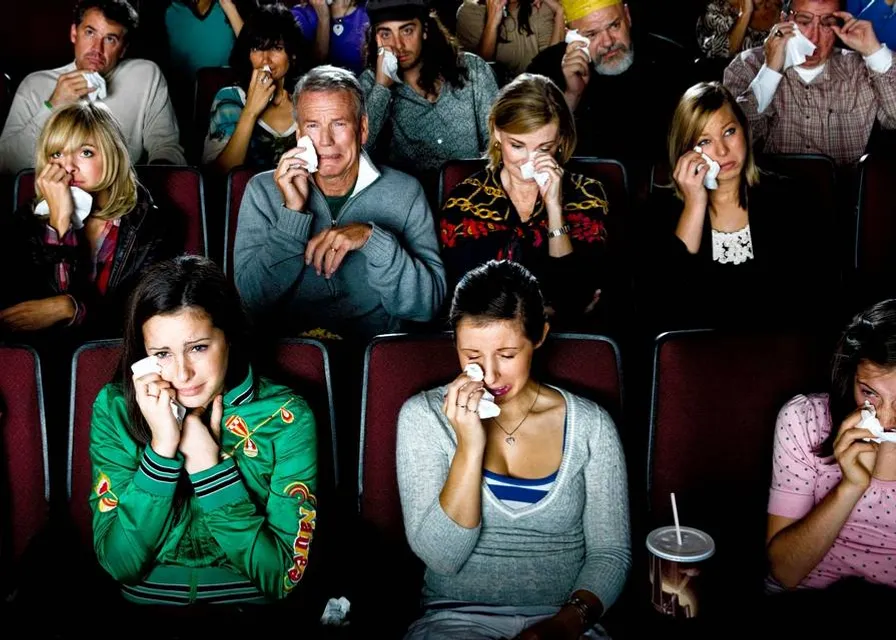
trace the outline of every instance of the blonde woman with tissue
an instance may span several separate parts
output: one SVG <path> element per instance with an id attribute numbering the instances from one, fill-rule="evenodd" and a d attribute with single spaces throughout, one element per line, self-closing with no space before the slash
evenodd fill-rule
<path id="1" fill-rule="evenodd" d="M 597 622 L 622 591 L 631 562 L 625 461 L 614 423 L 604 408 L 532 377 L 532 358 L 547 336 L 549 325 L 537 280 L 522 265 L 508 261 L 492 261 L 469 272 L 455 289 L 450 315 L 461 373 L 448 385 L 417 394 L 405 403 L 398 418 L 397 473 L 406 533 L 411 548 L 426 565 L 423 595 L 424 615 L 410 627 L 405 640 L 448 638 L 578 639 L 607 637 Z"/>
<path id="2" fill-rule="evenodd" d="M 818 605 L 826 601 L 841 611 L 875 610 L 875 606 L 892 605 L 896 592 L 896 410 L 896 299 L 878 302 L 854 317 L 842 334 L 833 356 L 830 393 L 794 396 L 781 410 L 777 418 L 768 509 L 767 549 L 773 586 L 814 590 L 815 594 L 780 600 L 789 615 L 800 615 L 793 605 L 805 602 L 807 607 L 799 621 L 800 627 L 815 620 L 829 624 L 828 616 L 817 617 Z M 857 633 L 863 617 L 877 630 L 880 621 L 877 616 L 846 616 L 850 633 Z"/>
<path id="3" fill-rule="evenodd" d="M 653 247 L 643 262 L 648 291 L 641 298 L 651 317 L 665 328 L 717 326 L 824 322 L 832 296 L 826 291 L 838 283 L 833 269 L 831 231 L 815 217 L 823 208 L 811 186 L 768 173 L 761 173 L 754 160 L 748 121 L 738 102 L 719 82 L 699 83 L 685 92 L 678 104 L 668 138 L 669 164 L 673 167 L 671 190 L 653 195 L 647 207 L 650 217 L 647 227 L 654 232 Z"/>
<path id="4" fill-rule="evenodd" d="M 545 76 L 523 74 L 502 89 L 489 114 L 490 142 L 487 167 L 459 184 L 449 195 L 442 210 L 439 223 L 442 252 L 451 285 L 457 282 L 465 272 L 492 259 L 510 259 L 521 263 L 539 279 L 555 326 L 581 326 L 594 307 L 607 280 L 607 222 L 609 204 L 601 182 L 563 170 L 577 142 L 572 115 L 558 87 Z"/>
<path id="5" fill-rule="evenodd" d="M 218 90 L 212 105 L 209 129 L 203 152 L 203 163 L 210 164 L 222 174 L 240 165 L 269 169 L 276 166 L 280 157 L 294 145 L 296 128 L 291 96 L 296 80 L 305 71 L 309 56 L 297 25 L 290 11 L 280 4 L 264 6 L 250 15 L 238 37 L 230 58 L 239 83 Z"/>
<path id="6" fill-rule="evenodd" d="M 228 603 L 264 603 L 284 599 L 302 580 L 309 558 L 316 522 L 317 456 L 315 422 L 307 403 L 287 388 L 256 374 L 252 366 L 248 322 L 236 289 L 212 261 L 199 256 L 183 256 L 151 267 L 137 285 L 128 303 L 120 380 L 106 385 L 96 397 L 91 423 L 90 454 L 94 486 L 88 498 L 93 514 L 94 547 L 99 564 L 120 584 L 123 600 L 140 605 L 216 604 L 216 611 L 226 612 Z M 235 621 L 216 613 L 204 622 L 227 625 Z"/>
<path id="7" fill-rule="evenodd" d="M 36 332 L 56 327 L 85 325 L 90 333 L 120 335 L 121 312 L 125 297 L 144 268 L 182 250 L 182 237 L 171 214 L 154 206 L 149 192 L 138 182 L 116 119 L 105 105 L 81 100 L 55 110 L 38 139 L 35 166 L 37 198 L 0 221 L 0 263 L 8 276 L 0 294 L 0 329 L 15 332 Z"/>

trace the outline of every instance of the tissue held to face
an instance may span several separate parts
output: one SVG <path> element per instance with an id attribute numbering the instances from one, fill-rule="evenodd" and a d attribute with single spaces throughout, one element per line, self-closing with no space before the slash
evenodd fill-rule
<path id="1" fill-rule="evenodd" d="M 96 192 L 103 178 L 104 172 L 104 161 L 102 151 L 92 138 L 88 138 L 83 144 L 55 151 L 49 154 L 48 162 L 62 167 L 71 178 L 70 187 L 77 187 L 89 193 Z"/>
<path id="2" fill-rule="evenodd" d="M 740 175 L 746 161 L 747 151 L 746 135 L 736 117 L 729 106 L 725 105 L 710 116 L 700 134 L 694 142 L 693 146 L 698 147 L 707 155 L 720 164 L 720 172 L 717 178 L 718 181 L 735 178 Z"/>
<path id="3" fill-rule="evenodd" d="M 359 162 L 361 147 L 367 140 L 367 120 L 365 115 L 359 123 L 352 96 L 346 91 L 306 91 L 299 96 L 297 107 L 299 126 L 297 138 L 307 135 L 312 139 L 318 156 L 318 173 L 321 178 L 334 178 L 351 173 Z"/>
<path id="4" fill-rule="evenodd" d="M 794 0 L 787 19 L 796 23 L 799 29 L 816 47 L 812 55 L 807 57 L 801 68 L 813 68 L 827 61 L 830 56 L 837 39 L 833 30 L 826 24 L 835 22 L 836 18 L 833 13 L 839 10 L 839 0 Z"/>
<path id="5" fill-rule="evenodd" d="M 223 392 L 228 364 L 229 348 L 223 331 L 213 326 L 211 319 L 202 308 L 188 307 L 173 313 L 156 315 L 145 322 L 142 329 L 146 353 L 157 357 L 162 368 L 161 377 L 172 384 L 176 392 L 176 400 L 187 409 L 208 406 L 215 396 Z"/>
<path id="6" fill-rule="evenodd" d="M 391 49 L 396 55 L 400 69 L 407 70 L 416 67 L 420 61 L 422 56 L 423 42 L 425 38 L 423 26 L 419 19 L 415 18 L 410 21 L 399 20 L 382 22 L 376 25 L 376 39 L 378 46 Z"/>
<path id="7" fill-rule="evenodd" d="M 854 378 L 853 391 L 857 407 L 862 407 L 866 400 L 875 407 L 876 415 L 883 429 L 891 429 L 896 428 L 896 367 L 883 366 L 864 360 L 858 364 Z"/>
<path id="8" fill-rule="evenodd" d="M 82 71 L 98 72 L 105 75 L 114 69 L 125 51 L 125 43 L 126 29 L 117 22 L 107 20 L 100 9 L 90 9 L 84 15 L 82 22 L 78 25 L 72 25 L 70 35 L 74 48 L 76 68 Z"/>
<path id="9" fill-rule="evenodd" d="M 627 6 L 623 3 L 619 3 L 593 12 L 579 19 L 569 23 L 569 27 L 590 40 L 589 52 L 595 71 L 602 75 L 618 75 L 628 70 L 632 63 L 634 55 L 631 34 L 631 22 Z"/>
<path id="10" fill-rule="evenodd" d="M 283 78 L 287 75 L 290 65 L 289 57 L 282 43 L 280 43 L 269 49 L 252 49 L 249 54 L 251 66 L 255 69 L 263 69 L 266 65 L 270 68 L 271 76 L 275 81 Z"/>
<path id="11" fill-rule="evenodd" d="M 457 325 L 455 333 L 457 350 L 462 369 L 472 363 L 478 364 L 484 372 L 484 385 L 495 397 L 495 403 L 500 405 L 511 401 L 525 390 L 530 377 L 531 364 L 535 346 L 527 337 L 520 322 L 516 320 L 491 320 L 484 324 L 477 323 L 475 319 L 463 318 Z"/>
<path id="12" fill-rule="evenodd" d="M 552 156 L 557 153 L 559 144 L 558 137 L 559 126 L 557 122 L 552 122 L 530 133 L 509 133 L 496 128 L 495 139 L 500 143 L 501 155 L 505 167 L 511 171 L 516 179 L 522 180 L 521 167 L 529 161 L 534 159 L 535 153 L 542 153 Z"/>

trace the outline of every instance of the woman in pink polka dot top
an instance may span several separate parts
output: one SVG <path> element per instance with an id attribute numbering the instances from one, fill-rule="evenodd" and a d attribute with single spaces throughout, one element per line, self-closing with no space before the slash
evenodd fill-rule
<path id="1" fill-rule="evenodd" d="M 896 442 L 869 443 L 871 432 L 861 426 L 861 409 L 866 400 L 874 405 L 879 421 L 885 430 L 896 428 L 896 300 L 887 300 L 874 305 L 855 317 L 842 336 L 833 357 L 830 394 L 798 395 L 781 409 L 776 424 L 772 478 L 768 508 L 767 549 L 772 578 L 786 588 L 826 588 L 845 578 L 858 578 L 867 583 L 896 587 Z"/>

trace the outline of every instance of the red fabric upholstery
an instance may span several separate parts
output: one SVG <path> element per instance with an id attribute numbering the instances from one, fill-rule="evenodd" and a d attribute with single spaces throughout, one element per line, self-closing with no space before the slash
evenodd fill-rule
<path id="1" fill-rule="evenodd" d="M 82 544 L 85 549 L 92 549 L 92 514 L 87 500 L 93 487 L 93 482 L 89 452 L 90 428 L 94 400 L 103 386 L 112 381 L 118 370 L 121 353 L 121 340 L 104 340 L 85 344 L 76 351 L 73 358 L 68 470 L 68 485 L 69 515 Z"/>
<path id="2" fill-rule="evenodd" d="M 234 272 L 233 257 L 239 212 L 243 195 L 249 181 L 255 174 L 259 173 L 262 169 L 250 167 L 236 167 L 228 174 L 225 231 L 224 270 L 230 279 L 234 280 Z"/>
<path id="3" fill-rule="evenodd" d="M 8 539 L 13 562 L 19 560 L 33 538 L 47 524 L 49 488 L 47 474 L 46 437 L 39 360 L 36 352 L 27 347 L 2 346 L 0 350 L 0 426 L 2 430 L 2 505 L 5 512 L 2 517 L 4 550 Z M 7 523 L 11 525 L 11 530 L 6 530 Z"/>
<path id="4" fill-rule="evenodd" d="M 163 165 L 141 165 L 137 167 L 138 178 L 150 193 L 155 204 L 181 214 L 184 226 L 184 250 L 190 254 L 207 255 L 206 228 L 203 181 L 200 172 L 192 167 Z M 15 206 L 18 207 L 35 198 L 35 179 L 33 170 L 27 169 L 17 175 L 15 187 Z"/>
<path id="5" fill-rule="evenodd" d="M 893 245 L 896 240 L 896 201 L 893 197 L 893 180 L 896 175 L 896 160 L 883 154 L 874 154 L 865 157 L 861 162 L 860 194 L 858 206 L 858 217 L 857 240 L 855 250 L 855 263 L 860 282 L 865 276 L 883 280 L 891 280 L 894 273 Z M 893 292 L 892 285 L 888 291 Z"/>
<path id="6" fill-rule="evenodd" d="M 706 530 L 715 539 L 718 562 L 730 570 L 721 572 L 737 576 L 735 588 L 756 588 L 765 576 L 765 529 L 774 429 L 777 415 L 784 403 L 796 394 L 824 391 L 831 345 L 803 335 L 748 335 L 699 330 L 671 332 L 657 338 L 654 366 L 648 489 L 652 526 L 672 524 L 670 493 L 675 491 L 681 523 Z M 725 598 L 735 598 L 729 591 Z"/>

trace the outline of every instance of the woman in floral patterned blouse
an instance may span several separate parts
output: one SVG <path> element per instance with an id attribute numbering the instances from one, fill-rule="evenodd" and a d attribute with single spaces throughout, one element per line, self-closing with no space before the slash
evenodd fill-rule
<path id="1" fill-rule="evenodd" d="M 523 74 L 502 89 L 490 112 L 489 121 L 490 142 L 487 167 L 459 184 L 450 194 L 443 207 L 439 223 L 443 257 L 451 284 L 456 283 L 467 271 L 492 259 L 510 259 L 525 265 L 538 279 L 547 303 L 553 314 L 552 325 L 580 325 L 595 308 L 607 270 L 606 265 L 608 201 L 602 184 L 596 180 L 563 171 L 576 143 L 574 121 L 561 92 L 554 83 L 544 76 Z M 530 162 L 535 173 L 534 177 L 524 172 Z"/>

